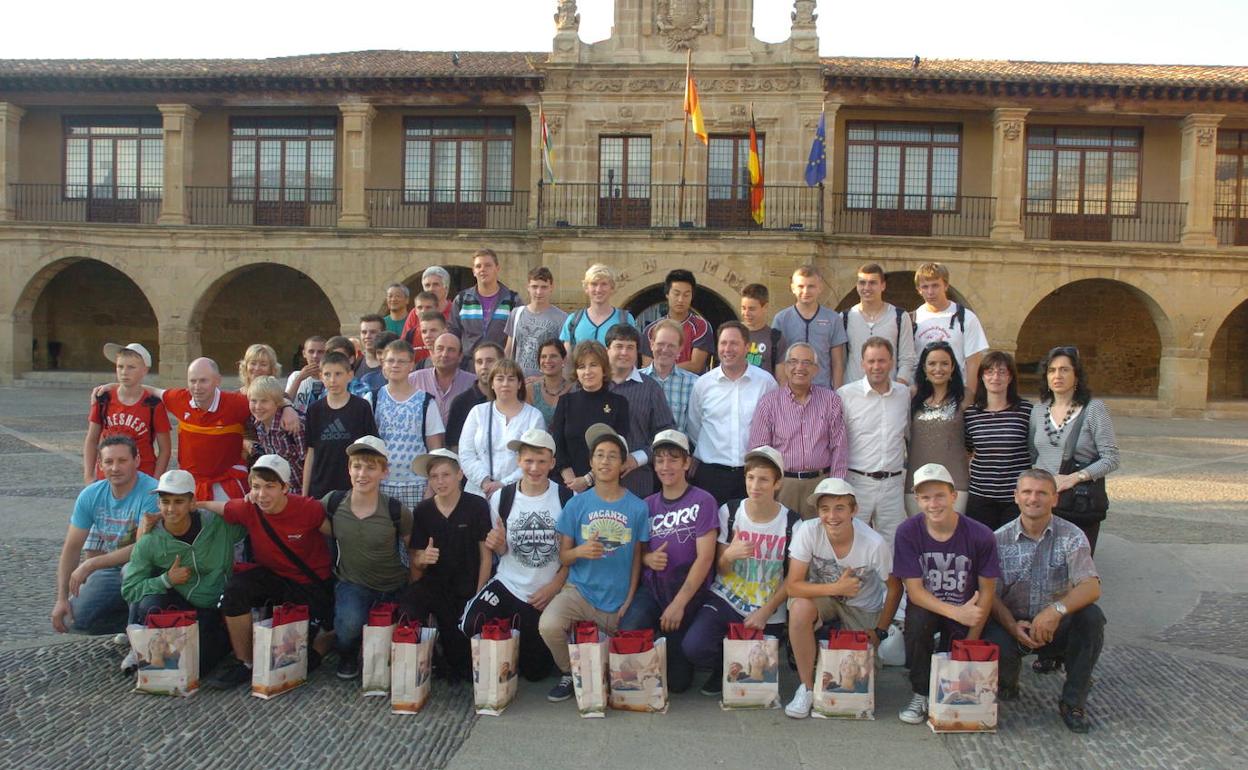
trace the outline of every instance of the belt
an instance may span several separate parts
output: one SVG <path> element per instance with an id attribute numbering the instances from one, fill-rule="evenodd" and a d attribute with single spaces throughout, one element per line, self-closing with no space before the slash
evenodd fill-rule
<path id="1" fill-rule="evenodd" d="M 848 471 L 869 478 L 877 480 L 882 480 L 902 475 L 904 471 L 890 472 L 886 471 L 866 472 L 851 468 Z"/>
<path id="2" fill-rule="evenodd" d="M 809 479 L 830 473 L 830 467 L 824 467 L 826 468 L 810 471 L 787 471 L 783 473 L 784 477 L 798 479 Z"/>

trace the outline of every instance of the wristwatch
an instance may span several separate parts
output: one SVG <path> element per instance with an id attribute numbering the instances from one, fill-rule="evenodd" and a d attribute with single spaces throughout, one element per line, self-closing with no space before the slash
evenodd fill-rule
<path id="1" fill-rule="evenodd" d="M 1076 475 L 1080 482 L 1087 482 L 1093 480 L 1089 473 L 1085 470 L 1079 470 Z"/>
<path id="2" fill-rule="evenodd" d="M 1052 605 L 1055 610 L 1059 615 L 1064 617 L 1067 615 L 1068 611 L 1067 607 L 1060 601 L 1055 601 Z"/>
<path id="3" fill-rule="evenodd" d="M 595 484 L 595 479 L 592 472 L 587 472 L 584 477 L 583 477 L 588 487 L 593 487 Z"/>
<path id="4" fill-rule="evenodd" d="M 891 630 L 891 626 L 886 626 L 882 628 L 876 628 L 875 632 L 880 642 L 886 639 L 890 634 Z"/>

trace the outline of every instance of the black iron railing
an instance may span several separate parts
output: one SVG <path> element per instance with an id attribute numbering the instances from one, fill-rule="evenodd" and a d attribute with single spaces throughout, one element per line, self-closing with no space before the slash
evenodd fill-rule
<path id="1" fill-rule="evenodd" d="M 366 203 L 371 227 L 415 229 L 442 228 L 493 229 L 513 230 L 528 228 L 530 190 L 431 190 L 369 189 L 366 193 Z"/>
<path id="2" fill-rule="evenodd" d="M 154 224 L 159 216 L 161 204 L 161 187 L 42 184 L 21 183 L 9 185 L 17 220 L 37 222 L 58 222 L 129 223 Z"/>
<path id="3" fill-rule="evenodd" d="M 594 228 L 822 231 L 822 188 L 799 185 L 764 185 L 761 221 L 757 221 L 751 208 L 748 185 L 737 184 L 710 185 L 698 184 L 623 184 L 611 181 L 600 183 L 573 183 L 541 184 L 539 188 L 540 207 L 537 223 L 540 228 Z"/>
<path id="4" fill-rule="evenodd" d="M 298 227 L 336 227 L 340 208 L 340 190 L 333 188 L 264 188 L 188 187 L 187 211 L 190 224 L 201 225 Z"/>
<path id="5" fill-rule="evenodd" d="M 996 199 L 990 197 L 923 195 L 908 196 L 852 194 L 834 194 L 831 199 L 831 228 L 834 233 L 931 237 L 989 237 Z"/>
<path id="6" fill-rule="evenodd" d="M 1216 204 L 1215 209 L 1214 231 L 1219 245 L 1228 246 L 1243 246 L 1248 245 L 1248 204 L 1241 205 L 1229 204 Z"/>
<path id="7" fill-rule="evenodd" d="M 1179 242 L 1183 228 L 1186 204 L 1178 202 L 1065 200 L 1029 199 L 1023 201 L 1023 226 L 1025 235 L 1028 239 L 1170 243 Z"/>

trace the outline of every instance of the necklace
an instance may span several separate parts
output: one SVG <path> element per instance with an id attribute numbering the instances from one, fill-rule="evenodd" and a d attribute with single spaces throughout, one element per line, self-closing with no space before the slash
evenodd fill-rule
<path id="1" fill-rule="evenodd" d="M 860 307 L 860 314 L 869 327 L 873 327 L 880 319 L 887 308 L 885 305 L 872 315 L 868 315 L 865 309 Z"/>
<path id="2" fill-rule="evenodd" d="M 1055 426 L 1053 421 L 1051 412 L 1053 404 L 1050 403 L 1045 406 L 1045 412 L 1044 427 L 1046 435 L 1051 446 L 1056 447 L 1061 443 L 1061 437 L 1070 421 L 1077 411 L 1074 404 L 1070 405 L 1061 423 Z"/>

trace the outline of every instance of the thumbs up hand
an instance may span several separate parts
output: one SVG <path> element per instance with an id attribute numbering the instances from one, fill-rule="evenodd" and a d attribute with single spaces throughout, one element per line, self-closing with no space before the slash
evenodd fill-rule
<path id="1" fill-rule="evenodd" d="M 984 620 L 986 616 L 986 611 L 978 605 L 980 595 L 977 590 L 968 602 L 956 608 L 955 615 L 953 619 L 959 623 L 969 628 L 973 628 L 981 624 Z"/>
<path id="2" fill-rule="evenodd" d="M 580 551 L 579 558 L 583 558 L 595 560 L 605 557 L 605 547 L 599 540 L 599 533 L 595 530 L 589 535 L 587 540 L 579 547 Z"/>
<path id="3" fill-rule="evenodd" d="M 485 539 L 486 546 L 492 551 L 500 556 L 505 554 L 508 550 L 506 532 L 505 526 L 501 520 L 494 526 L 487 535 Z"/>
<path id="4" fill-rule="evenodd" d="M 725 550 L 723 555 L 728 561 L 732 562 L 751 557 L 755 555 L 755 543 L 752 541 L 743 537 L 741 533 L 737 532 L 730 544 Z"/>
<path id="5" fill-rule="evenodd" d="M 419 552 L 418 562 L 423 566 L 431 566 L 437 564 L 439 560 L 440 550 L 434 544 L 433 538 L 430 537 L 425 548 Z"/>
<path id="6" fill-rule="evenodd" d="M 669 547 L 666 541 L 656 549 L 648 552 L 643 557 L 643 562 L 645 566 L 653 571 L 658 572 L 665 570 L 668 563 L 668 555 L 665 550 Z"/>
<path id="7" fill-rule="evenodd" d="M 169 569 L 167 574 L 168 580 L 172 585 L 181 585 L 186 583 L 190 580 L 191 568 L 181 566 L 180 561 L 180 554 L 175 556 L 174 562 Z"/>

